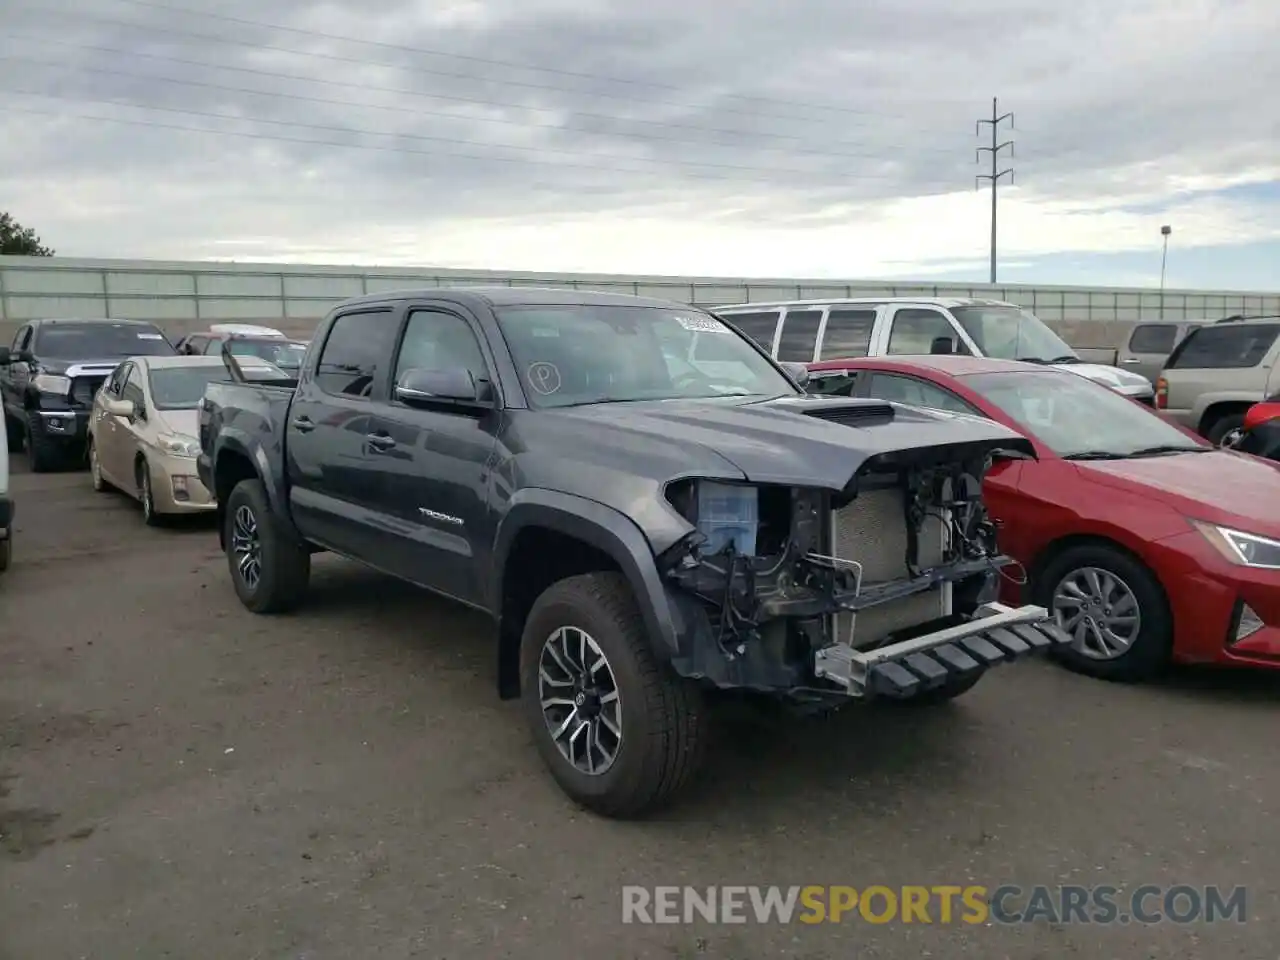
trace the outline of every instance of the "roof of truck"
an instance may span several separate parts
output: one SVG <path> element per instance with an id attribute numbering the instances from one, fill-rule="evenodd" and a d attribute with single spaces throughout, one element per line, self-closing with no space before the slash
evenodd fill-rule
<path id="1" fill-rule="evenodd" d="M 546 287 L 466 286 L 459 287 L 408 288 L 365 295 L 344 301 L 339 307 L 411 300 L 449 300 L 457 302 L 482 301 L 491 306 L 566 305 L 627 306 L 663 308 L 688 308 L 688 305 L 671 300 L 636 296 L 628 294 Z"/>

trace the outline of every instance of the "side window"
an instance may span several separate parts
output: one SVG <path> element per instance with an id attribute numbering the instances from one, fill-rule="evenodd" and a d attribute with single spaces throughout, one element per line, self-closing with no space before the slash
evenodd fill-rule
<path id="1" fill-rule="evenodd" d="M 30 346 L 33 330 L 30 326 L 19 329 L 16 335 L 11 348 L 15 352 L 19 350 L 28 349 Z"/>
<path id="2" fill-rule="evenodd" d="M 810 377 L 805 389 L 807 394 L 830 396 L 851 397 L 857 382 L 858 372 L 850 370 L 825 370 L 811 372 Z"/>
<path id="3" fill-rule="evenodd" d="M 106 395 L 114 399 L 120 399 L 121 395 L 127 376 L 133 365 L 127 362 L 119 365 L 112 373 L 108 381 L 106 388 Z"/>
<path id="4" fill-rule="evenodd" d="M 419 310 L 411 313 L 405 331 L 395 369 L 395 382 L 410 369 L 433 370 L 467 369 L 477 381 L 488 379 L 487 368 L 478 342 L 471 328 L 461 317 L 437 311 Z"/>
<path id="5" fill-rule="evenodd" d="M 1176 340 L 1177 332 L 1176 324 L 1150 323 L 1136 326 L 1131 334 L 1128 347 L 1132 353 L 1157 353 L 1166 354 L 1172 350 Z"/>
<path id="6" fill-rule="evenodd" d="M 968 414 L 980 413 L 962 399 L 949 391 L 913 378 L 875 372 L 870 378 L 868 393 L 871 397 L 910 405 Z"/>
<path id="7" fill-rule="evenodd" d="M 968 354 L 969 350 L 960 338 L 955 328 L 943 314 L 935 310 L 914 308 L 898 309 L 893 318 L 887 353 L 891 355 L 929 355 L 935 338 L 946 338 L 952 341 L 955 353 Z"/>
<path id="8" fill-rule="evenodd" d="M 221 338 L 210 338 L 207 340 L 202 340 L 198 348 L 199 352 L 208 355 L 220 355 L 224 340 Z"/>
<path id="9" fill-rule="evenodd" d="M 136 364 L 130 364 L 122 391 L 121 399 L 137 404 L 141 407 L 145 402 L 140 369 Z"/>
<path id="10" fill-rule="evenodd" d="M 877 314 L 875 309 L 832 308 L 829 312 L 820 350 L 820 359 L 840 359 L 867 356 Z"/>
<path id="11" fill-rule="evenodd" d="M 1206 326 L 1183 339 L 1166 363 L 1167 368 L 1217 369 L 1254 367 L 1260 363 L 1271 349 L 1280 330 L 1280 325 L 1251 323 L 1243 323 L 1223 326 Z"/>
<path id="12" fill-rule="evenodd" d="M 355 397 L 369 397 L 379 371 L 389 365 L 398 331 L 391 310 L 344 314 L 336 318 L 330 328 L 317 361 L 314 377 L 318 387 L 327 393 Z"/>
<path id="13" fill-rule="evenodd" d="M 767 351 L 771 351 L 775 332 L 780 314 L 779 311 L 766 311 L 762 312 L 748 312 L 724 315 L 723 318 L 761 346 Z"/>
<path id="14" fill-rule="evenodd" d="M 817 335 L 822 315 L 822 310 L 799 309 L 801 310 L 788 310 L 784 318 L 776 359 L 780 361 L 811 362 L 813 358 Z"/>

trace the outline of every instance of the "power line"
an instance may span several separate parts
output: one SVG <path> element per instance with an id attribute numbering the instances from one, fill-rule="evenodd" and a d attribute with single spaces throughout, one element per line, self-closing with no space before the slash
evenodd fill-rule
<path id="1" fill-rule="evenodd" d="M 135 30 L 183 36 L 208 42 L 223 43 L 255 49 L 367 66 L 376 65 L 402 69 L 413 73 L 497 84 L 581 96 L 596 97 L 690 110 L 703 110 L 707 105 L 651 99 L 625 94 L 570 88 L 548 84 L 453 72 L 328 53 L 321 53 L 235 39 L 218 35 L 103 17 L 69 10 L 68 14 L 78 19 L 94 19 Z M 529 70 L 559 72 L 552 68 L 536 67 L 432 50 L 348 37 L 254 21 L 134 0 L 119 1 L 269 30 L 278 30 L 329 41 L 366 45 L 419 56 L 453 56 L 486 64 Z M 882 119 L 896 119 L 895 115 L 848 108 L 809 105 L 784 101 L 769 101 L 787 106 L 827 110 Z M 765 113 L 755 109 L 735 108 L 717 105 L 718 112 L 743 115 L 756 119 L 764 117 L 815 122 L 817 118 Z M 659 87 L 663 89 L 682 89 L 671 85 L 568 72 L 568 75 L 600 81 Z M 49 12 L 46 6 L 36 3 L 25 4 L 42 13 Z M 755 98 L 738 94 L 720 94 L 721 97 Z"/>
<path id="2" fill-rule="evenodd" d="M 997 278 L 997 207 L 998 183 L 1002 177 L 1009 176 L 1012 183 L 1013 171 L 1011 167 L 1003 170 L 999 170 L 999 153 L 1007 147 L 1012 158 L 1014 141 L 998 142 L 998 132 L 1000 123 L 1008 119 L 1012 130 L 1014 122 L 1014 113 L 998 114 L 998 98 L 993 98 L 991 119 L 978 119 L 976 128 L 979 135 L 983 124 L 989 124 L 991 128 L 991 146 L 977 148 L 977 157 L 980 161 L 982 153 L 989 152 L 991 157 L 991 174 L 978 174 L 976 178 L 978 184 L 987 179 L 991 185 L 990 263 L 990 283 L 995 285 Z"/>
<path id="3" fill-rule="evenodd" d="M 515 103 L 410 90 L 405 88 L 387 87 L 188 59 L 54 39 L 24 36 L 5 31 L 0 35 L 11 39 L 94 51 L 132 58 L 139 58 L 276 79 L 303 82 L 425 99 L 452 101 L 501 108 L 565 114 L 553 108 L 529 107 Z M 727 143 L 630 131 L 623 132 L 590 130 L 549 122 L 522 121 L 504 117 L 460 116 L 456 113 L 418 109 L 414 113 L 444 119 L 581 133 L 585 135 L 644 140 L 703 146 L 733 147 L 740 145 Z M 736 136 L 806 142 L 813 138 L 803 135 L 703 127 L 695 125 L 626 117 L 608 114 L 573 111 L 566 115 L 617 123 L 638 124 Z M 799 148 L 786 150 L 796 154 L 864 159 L 876 159 L 878 155 L 867 152 L 860 153 Z M 915 153 L 951 154 L 942 147 L 911 147 Z M 389 108 L 346 101 L 327 101 L 333 103 L 379 109 Z M 780 151 L 788 148 L 752 143 L 754 149 Z M 60 68 L 89 70 L 95 68 L 59 63 Z M 836 140 L 827 142 L 837 146 L 856 142 Z M 273 91 L 252 91 L 264 95 L 277 95 Z"/>
<path id="4" fill-rule="evenodd" d="M 614 154 L 600 154 L 569 150 L 526 146 L 394 131 L 381 131 L 338 125 L 317 124 L 303 121 L 281 120 L 225 113 L 138 103 L 126 100 L 63 95 L 17 88 L 7 88 L 5 92 L 65 101 L 127 107 L 143 110 L 240 122 L 256 123 L 277 127 L 297 127 L 325 133 L 338 133 L 362 136 L 389 137 L 413 141 L 434 142 L 466 146 L 494 148 L 599 160 L 616 160 L 684 167 L 702 167 L 768 175 L 771 179 L 754 179 L 742 182 L 777 183 L 772 177 L 778 175 L 813 175 L 824 171 L 789 168 L 770 168 L 700 161 L 670 160 Z M 841 173 L 842 177 L 856 177 L 860 175 Z M 0 61 L 11 59 L 26 59 L 0 56 Z"/>
<path id="5" fill-rule="evenodd" d="M 319 140 L 264 133 L 216 129 L 129 118 L 59 112 L 51 118 L 47 110 L 19 107 L 7 102 L 0 104 L 0 111 L 17 112 L 40 115 L 50 119 L 77 119 L 259 140 L 400 154 L 535 165 L 588 170 L 598 173 L 603 169 L 599 163 L 573 163 L 530 158 L 469 154 L 327 140 Z M 695 179 L 730 183 L 778 186 L 777 178 L 751 179 L 690 172 L 687 176 Z M 615 169 L 611 172 L 633 175 L 658 174 L 660 170 Z M 210 114 L 230 120 L 289 124 L 285 121 L 265 121 L 235 116 Z M 863 174 L 861 179 L 882 179 L 874 175 Z M 858 175 L 846 175 L 845 179 L 858 178 Z M 138 109 L 170 109 L 162 108 L 138 107 Z M 186 113 L 191 111 L 181 111 L 174 108 L 173 112 Z M 625 158 L 643 161 L 647 158 Z M 614 156 L 599 159 L 620 159 Z M 381 134 L 389 136 L 400 136 L 396 134 Z"/>
<path id="6" fill-rule="evenodd" d="M 404 53 L 442 57 L 472 62 L 488 66 L 498 66 L 567 77 L 684 92 L 683 88 L 674 84 L 615 77 L 491 58 L 435 49 L 410 46 L 350 37 L 301 28 L 207 12 L 148 0 L 116 0 L 123 3 L 174 13 L 180 13 L 233 24 L 290 33 L 296 35 L 337 42 L 352 43 Z M 796 107 L 870 116 L 885 116 L 871 111 L 833 105 L 816 104 L 743 94 L 726 94 L 722 96 L 791 108 Z M 688 104 L 666 104 L 688 108 Z M 757 116 L 756 110 L 748 115 Z M 475 76 L 463 75 L 476 80 Z"/>

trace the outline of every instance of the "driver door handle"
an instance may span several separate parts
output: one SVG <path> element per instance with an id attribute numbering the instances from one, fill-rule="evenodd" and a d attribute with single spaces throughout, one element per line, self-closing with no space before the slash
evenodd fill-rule
<path id="1" fill-rule="evenodd" d="M 380 433 L 374 433 L 366 435 L 366 440 L 373 449 L 381 451 L 390 450 L 396 446 L 396 442 L 394 438 L 386 434 Z"/>
<path id="2" fill-rule="evenodd" d="M 303 415 L 296 418 L 292 421 L 292 425 L 298 432 L 305 433 L 311 432 L 315 427 L 315 423 L 308 417 Z"/>

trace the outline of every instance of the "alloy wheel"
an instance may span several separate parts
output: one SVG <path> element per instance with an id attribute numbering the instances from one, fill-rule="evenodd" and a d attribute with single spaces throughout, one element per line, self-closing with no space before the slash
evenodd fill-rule
<path id="1" fill-rule="evenodd" d="M 1069 572 L 1058 584 L 1053 593 L 1053 613 L 1059 626 L 1073 637 L 1075 650 L 1084 656 L 1096 660 L 1113 660 L 1127 653 L 1137 639 L 1142 628 L 1142 617 L 1139 603 L 1133 589 L 1114 572 L 1098 567 L 1083 567 Z"/>
<path id="2" fill-rule="evenodd" d="M 261 578 L 261 545 L 256 518 L 252 510 L 248 506 L 242 505 L 237 507 L 233 517 L 231 545 L 237 572 L 245 586 L 250 590 L 256 590 Z"/>
<path id="3" fill-rule="evenodd" d="M 540 704 L 547 727 L 559 752 L 579 772 L 595 777 L 604 773 L 615 763 L 622 741 L 622 704 L 615 677 L 605 655 L 592 637 L 579 627 L 563 626 L 546 638 L 540 655 L 538 678 Z"/>

